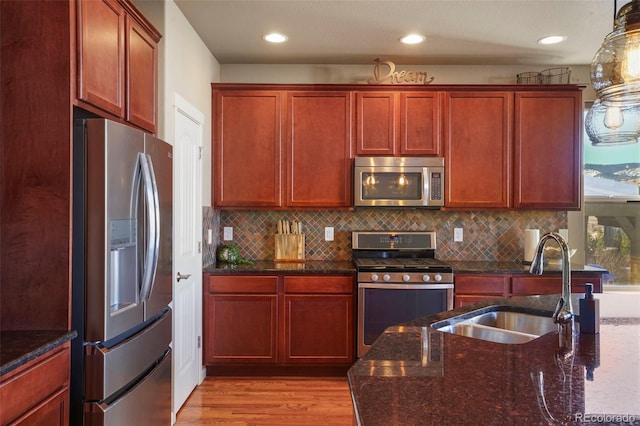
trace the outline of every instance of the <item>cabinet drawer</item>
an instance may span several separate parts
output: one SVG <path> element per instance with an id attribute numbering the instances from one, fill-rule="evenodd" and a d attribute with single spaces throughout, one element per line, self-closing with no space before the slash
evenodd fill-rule
<path id="1" fill-rule="evenodd" d="M 584 284 L 589 283 L 593 284 L 593 293 L 602 293 L 602 284 L 601 277 L 597 276 L 577 276 L 573 275 L 571 280 L 572 286 L 572 293 L 585 293 Z"/>
<path id="2" fill-rule="evenodd" d="M 62 349 L 52 354 L 46 355 L 33 361 L 33 367 L 29 368 L 5 381 L 0 384 L 0 401 L 2 401 L 2 409 L 0 413 L 0 424 L 7 424 L 28 411 L 61 390 L 67 388 L 70 378 L 70 355 L 69 346 L 65 345 Z"/>
<path id="3" fill-rule="evenodd" d="M 508 288 L 509 276 L 502 274 L 484 274 L 480 275 L 455 275 L 454 278 L 455 286 L 454 284 L 456 294 L 496 294 L 501 295 L 508 292 Z"/>
<path id="4" fill-rule="evenodd" d="M 335 294 L 352 294 L 354 287 L 354 280 L 352 276 L 331 276 L 323 277 L 287 276 L 284 278 L 285 292 L 289 294 L 294 293 Z"/>
<path id="5" fill-rule="evenodd" d="M 472 304 L 486 300 L 495 298 L 500 296 L 494 295 L 456 295 L 454 303 L 454 308 L 457 308 Z"/>
<path id="6" fill-rule="evenodd" d="M 528 295 L 551 294 L 560 294 L 562 291 L 562 280 L 560 276 L 552 277 L 546 277 L 525 276 L 521 277 L 512 277 L 512 294 L 517 295 Z"/>
<path id="7" fill-rule="evenodd" d="M 209 276 L 208 291 L 214 293 L 264 293 L 275 294 L 277 291 L 277 286 L 278 276 Z"/>

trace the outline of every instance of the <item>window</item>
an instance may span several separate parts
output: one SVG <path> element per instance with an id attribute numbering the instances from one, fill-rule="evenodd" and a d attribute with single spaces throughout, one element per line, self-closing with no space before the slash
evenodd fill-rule
<path id="1" fill-rule="evenodd" d="M 600 265 L 609 271 L 604 280 L 605 290 L 640 290 L 640 142 L 632 144 L 616 146 L 592 146 L 586 131 L 583 136 L 584 146 L 584 222 L 586 231 L 585 240 L 585 264 Z"/>

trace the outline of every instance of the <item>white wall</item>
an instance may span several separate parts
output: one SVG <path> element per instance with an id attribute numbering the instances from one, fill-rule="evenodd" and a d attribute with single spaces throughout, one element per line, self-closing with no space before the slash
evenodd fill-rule
<path id="1" fill-rule="evenodd" d="M 159 45 L 159 117 L 158 136 L 172 144 L 174 137 L 174 93 L 178 94 L 201 112 L 205 117 L 203 141 L 204 145 L 203 166 L 203 205 L 211 205 L 211 144 L 212 126 L 211 83 L 220 81 L 220 65 L 204 44 L 173 0 L 134 0 L 135 5 L 163 35 Z"/>
<path id="2" fill-rule="evenodd" d="M 367 84 L 367 80 L 373 77 L 374 66 L 373 61 L 371 65 L 279 65 L 257 64 L 224 64 L 220 66 L 221 74 L 220 82 L 232 83 L 333 84 Z M 435 77 L 432 84 L 515 84 L 517 74 L 532 71 L 538 72 L 548 68 L 554 68 L 556 65 L 542 66 L 521 65 L 503 66 L 486 66 L 482 65 L 472 66 L 418 65 L 396 65 L 396 71 L 415 71 L 426 72 L 429 78 Z M 586 65 L 572 66 L 571 83 L 587 86 L 582 94 L 585 100 L 595 100 L 595 94 L 590 85 L 590 66 Z"/>

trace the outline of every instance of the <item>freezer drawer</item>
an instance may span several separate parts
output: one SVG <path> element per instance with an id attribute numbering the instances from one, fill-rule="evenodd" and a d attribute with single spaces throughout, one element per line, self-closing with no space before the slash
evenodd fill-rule
<path id="1" fill-rule="evenodd" d="M 172 318 L 171 311 L 168 307 L 164 315 L 135 335 L 112 347 L 103 347 L 99 345 L 89 345 L 85 347 L 85 401 L 102 401 L 137 379 L 143 372 L 159 358 L 170 344 L 172 337 Z"/>
<path id="2" fill-rule="evenodd" d="M 109 400 L 85 404 L 85 426 L 115 426 L 162 425 L 171 426 L 171 351 L 168 347 L 166 352 L 152 371 L 139 382 L 113 402 Z"/>

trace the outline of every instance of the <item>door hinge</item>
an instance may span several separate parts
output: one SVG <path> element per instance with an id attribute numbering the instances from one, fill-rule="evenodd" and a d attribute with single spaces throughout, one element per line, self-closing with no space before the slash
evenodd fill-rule
<path id="1" fill-rule="evenodd" d="M 202 251 L 201 252 L 202 248 L 202 244 L 200 240 L 198 243 L 198 253 L 200 254 Z"/>
<path id="2" fill-rule="evenodd" d="M 197 339 L 197 347 L 198 349 L 201 348 L 201 336 L 198 336 Z"/>
<path id="3" fill-rule="evenodd" d="M 201 160 L 203 157 L 203 147 L 198 147 L 199 153 L 199 159 Z"/>

